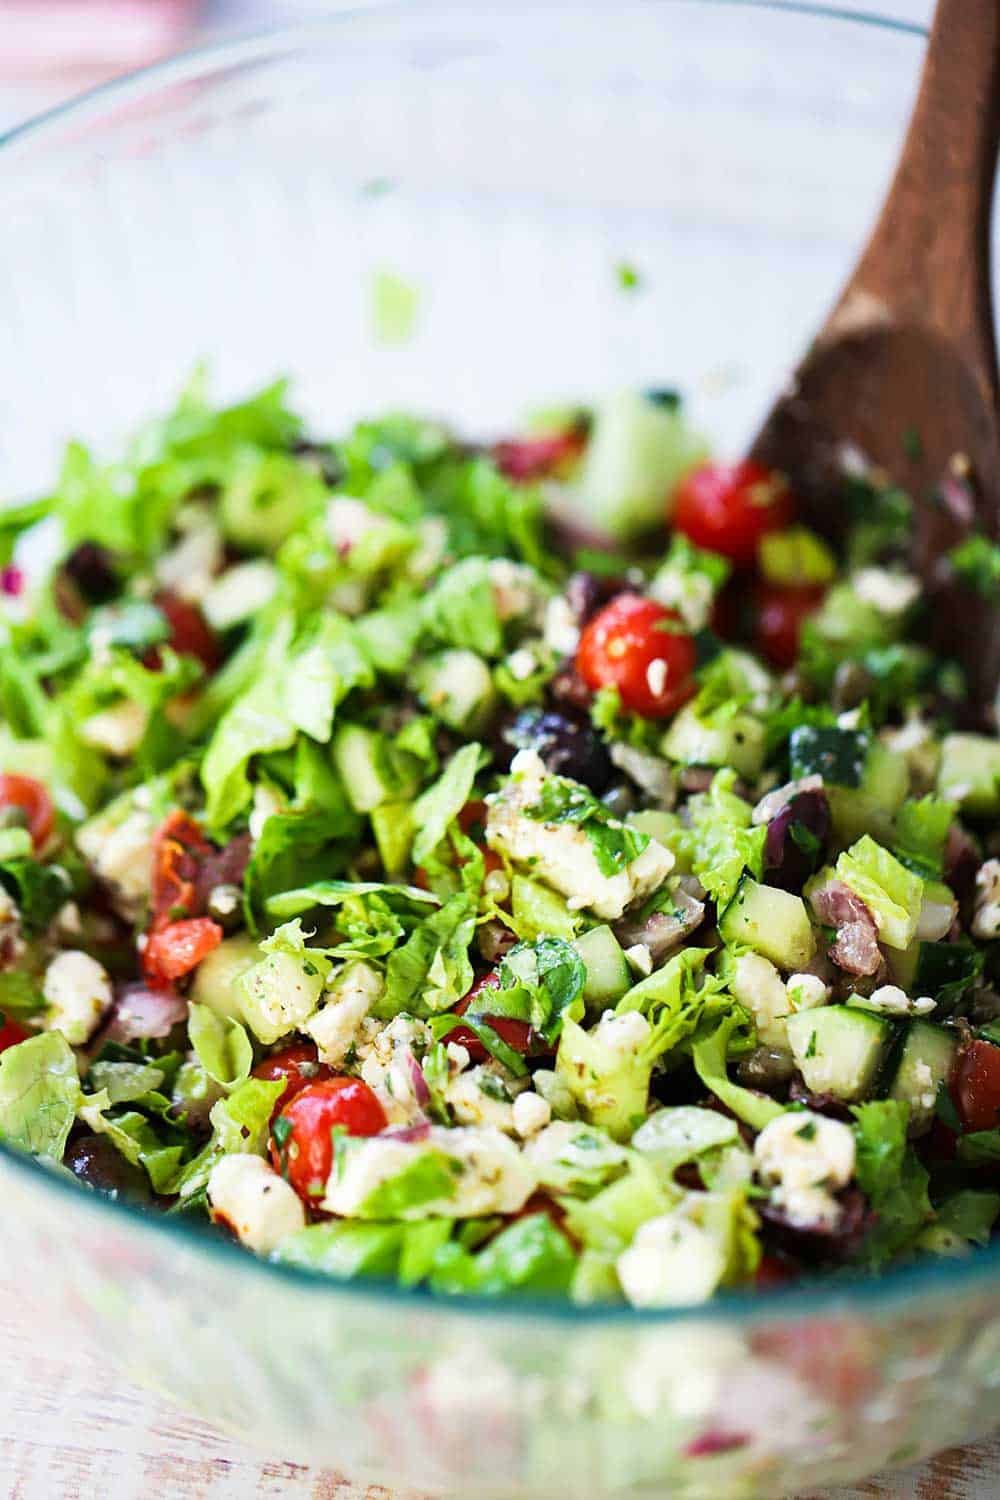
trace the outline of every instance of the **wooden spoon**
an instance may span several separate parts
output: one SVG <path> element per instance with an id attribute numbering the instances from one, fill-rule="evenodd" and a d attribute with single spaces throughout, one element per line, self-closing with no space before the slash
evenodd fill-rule
<path id="1" fill-rule="evenodd" d="M 810 524 L 831 536 L 847 522 L 842 502 L 845 450 L 853 447 L 907 491 L 916 503 L 911 557 L 930 597 L 934 645 L 958 657 L 966 669 L 973 705 L 991 704 L 1000 678 L 1000 613 L 956 581 L 942 556 L 972 530 L 1000 537 L 1000 445 L 997 362 L 991 293 L 990 216 L 1000 134 L 1000 0 L 939 0 L 927 50 L 920 89 L 894 180 L 870 240 L 839 299 L 754 444 L 752 456 L 786 473 Z"/>

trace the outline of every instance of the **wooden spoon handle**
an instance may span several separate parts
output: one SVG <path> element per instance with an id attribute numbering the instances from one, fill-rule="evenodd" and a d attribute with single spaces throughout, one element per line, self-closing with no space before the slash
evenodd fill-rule
<path id="1" fill-rule="evenodd" d="M 920 325 L 943 333 L 973 362 L 994 401 L 999 393 L 991 295 L 990 228 L 992 196 L 1000 139 L 1000 0 L 939 0 L 930 36 L 918 97 L 893 183 L 876 227 L 838 306 L 833 324 L 886 320 Z"/>

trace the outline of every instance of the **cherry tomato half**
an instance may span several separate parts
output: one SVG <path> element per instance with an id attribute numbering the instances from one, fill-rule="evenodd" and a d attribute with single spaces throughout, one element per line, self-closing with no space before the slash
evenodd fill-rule
<path id="1" fill-rule="evenodd" d="M 285 1089 L 278 1099 L 272 1112 L 272 1119 L 303 1089 L 314 1083 L 334 1078 L 333 1069 L 318 1060 L 316 1047 L 309 1043 L 294 1043 L 270 1055 L 253 1068 L 253 1076 L 268 1081 L 285 1080 Z"/>
<path id="2" fill-rule="evenodd" d="M 782 476 L 751 460 L 745 460 L 735 464 L 705 463 L 682 479 L 675 498 L 672 525 L 698 546 L 721 554 L 739 566 L 753 565 L 761 537 L 767 532 L 787 527 L 792 520 L 793 504 L 786 482 Z"/>
<path id="3" fill-rule="evenodd" d="M 952 1079 L 951 1090 L 962 1125 L 966 1131 L 983 1131 L 996 1128 L 1000 1122 L 1000 1047 L 976 1038 L 961 1053 Z"/>
<path id="4" fill-rule="evenodd" d="M 625 710 L 656 720 L 671 715 L 694 691 L 693 675 L 696 664 L 696 649 L 692 637 L 685 632 L 676 612 L 631 592 L 619 595 L 595 615 L 582 632 L 576 658 L 576 669 L 592 692 L 609 685 L 617 688 Z"/>
<path id="5" fill-rule="evenodd" d="M 802 628 L 806 620 L 818 610 L 826 590 L 821 586 L 779 586 L 760 582 L 754 592 L 754 607 L 755 613 L 754 636 L 756 648 L 773 666 L 783 669 L 793 666 L 798 656 Z"/>
<path id="6" fill-rule="evenodd" d="M 385 1128 L 387 1121 L 383 1108 L 374 1092 L 361 1079 L 334 1077 L 302 1088 L 281 1111 L 274 1123 L 271 1147 L 272 1162 L 305 1201 L 314 1204 L 323 1196 L 332 1167 L 334 1146 L 333 1129 L 339 1125 L 351 1136 L 372 1136 Z"/>
<path id="7" fill-rule="evenodd" d="M 530 1024 L 524 1021 L 508 1017 L 492 1017 L 487 1014 L 481 1018 L 505 1043 L 519 1053 L 526 1054 L 532 1045 L 533 1033 Z M 446 1038 L 467 1048 L 473 1062 L 484 1062 L 490 1055 L 487 1049 L 472 1029 L 466 1025 L 454 1028 Z M 455 1013 L 461 1015 L 467 1011 L 473 999 L 485 989 L 498 988 L 500 984 L 499 973 L 495 969 L 482 976 L 475 982 L 468 993 L 455 1008 Z"/>
<path id="8" fill-rule="evenodd" d="M 42 783 L 31 777 L 11 773 L 0 775 L 0 808 L 19 808 L 27 818 L 27 827 L 36 850 L 42 847 L 51 835 L 54 825 L 54 812 L 52 800 Z"/>
<path id="9" fill-rule="evenodd" d="M 171 922 L 150 932 L 143 951 L 142 960 L 144 974 L 151 983 L 171 982 L 189 974 L 223 939 L 223 928 L 209 918 L 197 917 Z"/>

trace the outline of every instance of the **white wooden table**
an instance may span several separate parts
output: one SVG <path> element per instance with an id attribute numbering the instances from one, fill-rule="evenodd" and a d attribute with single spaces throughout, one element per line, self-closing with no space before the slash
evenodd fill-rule
<path id="1" fill-rule="evenodd" d="M 428 1500 L 417 1492 L 353 1484 L 336 1472 L 303 1466 L 287 1456 L 263 1454 L 219 1432 L 146 1391 L 117 1380 L 96 1357 L 79 1357 L 74 1343 L 65 1344 L 62 1328 L 19 1308 L 15 1294 L 0 1287 L 0 1292 L 0 1453 L 0 1500 L 266 1500 Z M 1000 1438 L 970 1449 L 953 1450 L 920 1467 L 880 1477 L 859 1486 L 807 1497 L 798 1500 L 994 1500 L 1000 1493 Z"/>

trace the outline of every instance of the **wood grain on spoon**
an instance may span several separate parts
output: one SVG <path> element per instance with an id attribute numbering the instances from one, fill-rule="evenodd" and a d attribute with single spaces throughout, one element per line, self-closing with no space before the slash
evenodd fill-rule
<path id="1" fill-rule="evenodd" d="M 896 173 L 872 236 L 837 303 L 753 445 L 753 456 L 787 473 L 809 522 L 831 536 L 848 520 L 837 503 L 845 446 L 855 448 L 909 492 L 916 504 L 912 557 L 931 595 L 935 644 L 959 656 L 966 670 L 974 703 L 990 703 L 1000 678 L 1000 627 L 988 602 L 956 588 L 941 560 L 946 552 L 973 529 L 1000 537 L 1000 438 L 998 434 L 998 372 L 991 292 L 990 219 L 1000 133 L 1000 0 L 938 0 L 918 96 Z M 971 488 L 946 484 L 942 502 L 942 481 L 956 473 L 971 473 Z"/>

